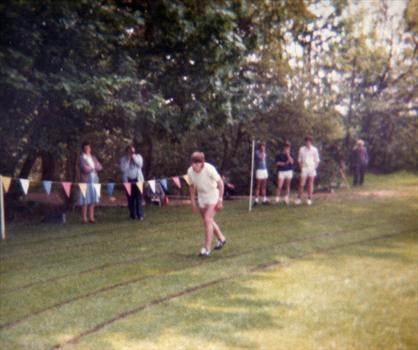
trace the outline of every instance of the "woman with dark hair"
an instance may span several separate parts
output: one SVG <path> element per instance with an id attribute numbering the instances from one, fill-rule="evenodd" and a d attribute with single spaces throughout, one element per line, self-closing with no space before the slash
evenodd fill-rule
<path id="1" fill-rule="evenodd" d="M 95 204 L 99 203 L 100 197 L 100 192 L 98 188 L 93 185 L 99 183 L 98 171 L 102 171 L 103 167 L 97 159 L 91 152 L 91 145 L 87 142 L 82 143 L 82 153 L 80 156 L 80 173 L 81 181 L 87 184 L 87 188 L 84 194 L 80 191 L 80 200 L 79 202 L 82 208 L 82 215 L 83 223 L 95 223 L 95 218 L 94 216 L 95 212 Z"/>

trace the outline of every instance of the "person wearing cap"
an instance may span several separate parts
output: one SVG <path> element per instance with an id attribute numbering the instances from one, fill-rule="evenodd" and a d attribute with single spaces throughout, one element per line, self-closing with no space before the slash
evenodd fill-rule
<path id="1" fill-rule="evenodd" d="M 285 141 L 283 145 L 282 151 L 276 155 L 276 163 L 278 170 L 278 186 L 276 192 L 276 203 L 280 203 L 280 196 L 283 185 L 285 185 L 285 193 L 284 202 L 289 205 L 289 198 L 291 181 L 293 177 L 293 167 L 294 161 L 291 155 L 291 145 L 289 141 Z"/>
<path id="2" fill-rule="evenodd" d="M 363 185 L 365 173 L 368 165 L 369 159 L 368 153 L 363 140 L 359 139 L 353 149 L 351 156 L 351 165 L 353 172 L 353 186 L 359 186 Z"/>
<path id="3" fill-rule="evenodd" d="M 187 171 L 187 175 L 190 181 L 190 195 L 192 208 L 193 212 L 200 212 L 203 222 L 205 234 L 204 239 L 204 245 L 201 249 L 199 256 L 204 257 L 210 257 L 213 233 L 217 238 L 217 242 L 214 249 L 219 250 L 225 245 L 226 240 L 219 227 L 214 219 L 216 212 L 222 209 L 224 186 L 222 179 L 214 166 L 206 162 L 204 153 L 196 151 L 191 156 L 191 165 Z M 196 193 L 197 195 L 197 205 L 196 202 Z"/>
<path id="4" fill-rule="evenodd" d="M 301 173 L 300 178 L 298 194 L 298 198 L 296 199 L 295 204 L 301 204 L 301 199 L 304 188 L 307 182 L 307 191 L 308 197 L 306 203 L 311 206 L 312 200 L 314 180 L 317 174 L 317 168 L 320 162 L 319 153 L 317 148 L 313 146 L 311 137 L 305 137 L 304 144 L 299 150 L 298 157 L 298 161 L 300 168 Z"/>

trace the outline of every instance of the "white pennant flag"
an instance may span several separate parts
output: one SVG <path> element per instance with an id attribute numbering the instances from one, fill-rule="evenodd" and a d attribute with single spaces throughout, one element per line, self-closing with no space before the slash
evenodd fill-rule
<path id="1" fill-rule="evenodd" d="M 153 193 L 155 193 L 156 189 L 156 180 L 149 180 L 148 183 Z"/>
<path id="2" fill-rule="evenodd" d="M 100 195 L 101 189 L 101 184 L 99 183 L 94 183 L 93 186 L 95 190 L 97 197 L 100 198 L 101 194 Z"/>
<path id="3" fill-rule="evenodd" d="M 19 179 L 20 181 L 20 183 L 25 195 L 27 195 L 29 187 L 29 180 L 27 179 Z"/>

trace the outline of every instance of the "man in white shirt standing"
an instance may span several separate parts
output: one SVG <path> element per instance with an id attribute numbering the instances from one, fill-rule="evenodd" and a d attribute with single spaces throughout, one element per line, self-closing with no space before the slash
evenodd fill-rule
<path id="1" fill-rule="evenodd" d="M 191 157 L 191 165 L 187 172 L 188 177 L 190 181 L 190 195 L 193 212 L 197 212 L 196 199 L 196 190 L 197 192 L 199 210 L 203 221 L 205 232 L 205 239 L 204 246 L 201 250 L 199 256 L 204 257 L 210 256 L 213 233 L 217 237 L 218 241 L 215 247 L 216 250 L 222 249 L 226 241 L 216 222 L 214 221 L 214 217 L 217 211 L 222 209 L 224 186 L 222 179 L 216 170 L 214 166 L 205 161 L 204 153 L 200 152 L 194 152 Z"/>
<path id="2" fill-rule="evenodd" d="M 307 191 L 308 195 L 307 204 L 310 205 L 312 204 L 312 199 L 314 180 L 317 174 L 317 168 L 320 162 L 319 154 L 317 148 L 312 145 L 312 137 L 306 137 L 304 142 L 304 146 L 299 149 L 298 160 L 301 172 L 299 186 L 298 194 L 298 198 L 296 199 L 295 204 L 301 204 L 301 200 L 302 194 L 307 181 Z"/>

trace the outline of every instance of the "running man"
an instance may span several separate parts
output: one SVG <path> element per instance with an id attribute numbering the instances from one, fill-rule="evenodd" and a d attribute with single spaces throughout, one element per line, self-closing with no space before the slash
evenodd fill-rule
<path id="1" fill-rule="evenodd" d="M 290 149 L 291 145 L 289 141 L 285 141 L 282 151 L 276 155 L 276 164 L 278 168 L 278 186 L 276 192 L 276 203 L 280 203 L 280 196 L 283 185 L 285 184 L 285 193 L 284 202 L 289 205 L 289 198 L 291 181 L 293 176 L 293 167 L 294 161 L 291 155 Z"/>
<path id="2" fill-rule="evenodd" d="M 306 204 L 312 205 L 312 200 L 314 180 L 317 174 L 317 168 L 320 162 L 319 154 L 317 148 L 313 146 L 311 137 L 306 137 L 304 142 L 304 146 L 299 149 L 298 160 L 301 172 L 300 179 L 298 194 L 298 197 L 294 204 L 301 204 L 301 200 L 302 194 L 307 181 L 307 190 L 308 196 Z"/>
<path id="3" fill-rule="evenodd" d="M 203 152 L 195 152 L 191 156 L 191 165 L 187 172 L 188 177 L 190 181 L 190 194 L 193 213 L 198 211 L 196 203 L 196 190 L 197 192 L 199 210 L 203 221 L 205 233 L 204 245 L 201 249 L 199 256 L 204 257 L 209 257 L 211 252 L 212 238 L 214 233 L 217 238 L 217 242 L 214 249 L 219 250 L 225 245 L 226 240 L 219 227 L 214 219 L 216 212 L 222 209 L 224 186 L 223 181 L 213 165 L 205 162 L 205 157 Z"/>

